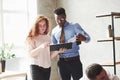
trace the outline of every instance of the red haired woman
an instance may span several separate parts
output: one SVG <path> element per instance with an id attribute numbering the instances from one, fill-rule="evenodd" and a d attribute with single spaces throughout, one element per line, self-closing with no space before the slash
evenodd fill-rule
<path id="1" fill-rule="evenodd" d="M 49 29 L 49 22 L 48 18 L 47 18 L 44 16 L 38 16 L 34 24 L 30 30 L 26 40 L 27 44 L 27 48 L 30 61 L 30 71 L 32 80 L 49 80 L 50 76 L 51 68 L 51 58 L 52 58 L 63 51 L 65 50 L 61 49 L 58 51 L 50 52 L 49 47 L 51 40 L 50 41 L 50 36 L 48 35 Z"/>

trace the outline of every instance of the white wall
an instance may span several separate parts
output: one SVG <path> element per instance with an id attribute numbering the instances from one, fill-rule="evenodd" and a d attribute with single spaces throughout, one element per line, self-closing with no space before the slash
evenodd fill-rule
<path id="1" fill-rule="evenodd" d="M 96 18 L 96 16 L 103 14 L 110 14 L 112 12 L 120 12 L 120 6 L 119 8 L 120 2 L 119 0 L 61 0 L 57 0 L 57 7 L 61 7 L 60 6 L 65 8 L 67 13 L 67 20 L 70 21 L 81 23 L 79 24 L 90 34 L 91 38 L 91 42 L 86 44 L 83 43 L 81 46 L 80 55 L 81 55 L 81 59 L 83 63 L 84 67 L 84 69 L 90 64 L 96 62 L 101 64 L 105 62 L 112 61 L 112 55 L 113 57 L 112 50 L 112 42 L 97 42 L 98 39 L 109 38 L 108 35 L 108 25 L 111 24 L 111 19 L 110 17 L 102 18 Z M 116 19 L 115 22 L 115 34 L 116 36 L 120 36 L 120 22 L 119 24 L 120 19 Z M 120 45 L 119 41 L 117 41 L 116 44 L 116 56 L 120 61 L 120 51 L 119 49 Z M 117 76 L 118 74 L 120 78 L 120 72 L 119 74 L 120 66 L 117 66 Z M 110 66 L 108 70 L 110 70 L 113 74 L 113 68 L 111 67 Z M 106 69 L 109 67 L 105 67 Z"/>

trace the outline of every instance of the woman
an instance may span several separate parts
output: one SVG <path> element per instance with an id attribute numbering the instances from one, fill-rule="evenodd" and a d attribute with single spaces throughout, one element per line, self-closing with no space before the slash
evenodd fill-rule
<path id="1" fill-rule="evenodd" d="M 59 51 L 50 52 L 49 48 L 51 40 L 50 41 L 50 36 L 48 34 L 49 28 L 50 24 L 49 26 L 49 22 L 48 18 L 47 18 L 44 16 L 38 16 L 34 24 L 30 30 L 30 31 L 28 35 L 26 40 L 27 44 L 28 54 L 30 61 L 30 71 L 32 80 L 49 80 L 50 76 L 51 66 L 51 58 L 55 57 L 58 53 L 60 53 L 64 51 L 64 49 L 60 49 Z"/>

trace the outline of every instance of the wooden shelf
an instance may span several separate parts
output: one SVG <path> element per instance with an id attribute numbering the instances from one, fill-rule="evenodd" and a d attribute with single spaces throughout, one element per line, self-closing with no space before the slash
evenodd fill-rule
<path id="1" fill-rule="evenodd" d="M 99 39 L 101 40 L 97 40 L 97 42 L 105 42 L 114 41 L 111 39 Z"/>
<path id="2" fill-rule="evenodd" d="M 111 38 L 105 38 L 97 40 L 97 42 L 106 42 L 113 41 L 113 39 Z M 115 40 L 120 41 L 120 37 L 115 37 Z"/>
<path id="3" fill-rule="evenodd" d="M 114 66 L 113 62 L 105 62 L 100 64 L 103 66 Z M 119 65 L 120 64 L 120 60 L 119 60 L 114 63 L 117 65 Z"/>
<path id="4" fill-rule="evenodd" d="M 115 29 L 114 24 L 114 19 L 120 18 L 120 12 L 110 12 L 112 13 L 108 14 L 96 16 L 96 18 L 105 17 L 110 17 L 111 19 L 112 33 L 113 36 L 112 37 L 108 39 L 107 38 L 105 39 L 101 39 L 97 41 L 100 42 L 107 42 L 111 41 L 113 45 L 113 63 L 111 64 L 104 64 L 107 66 L 113 66 L 114 68 L 114 73 L 116 76 L 116 64 L 120 64 L 120 60 L 119 62 L 116 62 L 116 55 L 115 44 L 115 40 L 118 40 L 119 42 L 120 38 L 120 37 L 115 37 L 115 33 L 114 30 L 115 32 L 114 27 Z"/>
<path id="5" fill-rule="evenodd" d="M 115 37 L 115 40 L 120 40 L 120 37 Z"/>
<path id="6" fill-rule="evenodd" d="M 120 16 L 120 12 L 112 12 L 109 14 L 96 16 L 96 18 L 101 17 L 113 16 L 115 16 L 119 17 Z"/>

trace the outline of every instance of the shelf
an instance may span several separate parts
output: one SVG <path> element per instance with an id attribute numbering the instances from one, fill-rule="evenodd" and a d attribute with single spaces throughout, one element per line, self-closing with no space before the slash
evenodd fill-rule
<path id="1" fill-rule="evenodd" d="M 105 62 L 100 65 L 104 66 L 114 66 L 113 62 Z M 114 63 L 117 65 L 119 65 L 120 64 L 120 60 L 119 60 Z"/>
<path id="2" fill-rule="evenodd" d="M 114 41 L 111 39 L 100 39 L 102 40 L 97 40 L 97 42 L 105 42 Z"/>
<path id="3" fill-rule="evenodd" d="M 111 16 L 115 16 L 120 17 L 120 12 L 111 12 L 111 14 L 102 15 L 96 16 L 96 18 L 103 17 Z"/>
<path id="4" fill-rule="evenodd" d="M 120 18 L 120 16 L 116 16 L 115 18 L 117 19 Z"/>
<path id="5" fill-rule="evenodd" d="M 115 40 L 120 40 L 120 37 L 115 37 Z"/>
<path id="6" fill-rule="evenodd" d="M 113 41 L 112 37 L 110 38 L 105 38 L 97 40 L 97 42 L 106 42 Z M 120 37 L 115 37 L 116 42 L 117 41 L 120 41 Z"/>
<path id="7" fill-rule="evenodd" d="M 108 14 L 96 16 L 96 18 L 105 17 L 110 17 L 111 19 L 112 33 L 113 36 L 109 38 L 101 39 L 97 41 L 100 42 L 107 42 L 111 41 L 113 46 L 113 62 L 110 64 L 108 64 L 108 63 L 103 66 L 113 66 L 114 68 L 114 73 L 116 76 L 116 65 L 119 64 L 120 64 L 120 60 L 119 62 L 116 62 L 116 51 L 115 46 L 116 48 L 115 43 L 115 39 L 117 41 L 118 40 L 119 42 L 120 38 L 120 37 L 115 37 L 115 33 L 114 30 L 115 32 L 114 27 L 115 29 L 114 24 L 114 19 L 116 19 L 120 18 L 120 12 L 110 12 L 112 13 Z"/>

